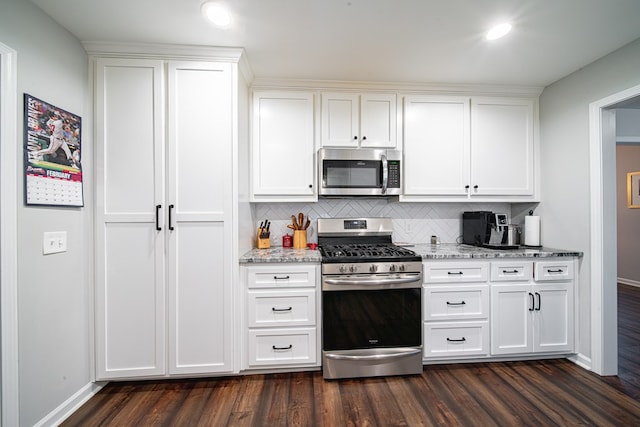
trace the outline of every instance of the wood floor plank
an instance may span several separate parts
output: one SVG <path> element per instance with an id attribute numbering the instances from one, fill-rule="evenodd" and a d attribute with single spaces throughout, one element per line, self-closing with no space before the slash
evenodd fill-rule
<path id="1" fill-rule="evenodd" d="M 563 359 L 520 362 L 496 362 L 425 366 L 421 375 L 397 377 L 338 380 L 324 381 L 321 372 L 280 373 L 185 380 L 151 381 L 110 383 L 62 423 L 62 427 L 89 426 L 153 426 L 240 426 L 381 426 L 572 426 L 576 425 L 619 426 L 640 425 L 640 324 L 636 316 L 640 311 L 640 288 L 621 285 L 619 293 L 619 376 L 601 377 Z"/>

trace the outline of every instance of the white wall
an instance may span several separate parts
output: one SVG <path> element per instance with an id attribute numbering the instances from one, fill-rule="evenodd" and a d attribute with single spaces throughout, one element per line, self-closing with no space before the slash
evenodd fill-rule
<path id="1" fill-rule="evenodd" d="M 618 280 L 624 283 L 640 286 L 640 263 L 638 263 L 638 255 L 640 251 L 640 208 L 628 209 L 627 192 L 627 172 L 640 172 L 640 144 L 637 145 L 617 145 L 616 150 L 617 209 L 617 244 L 618 252 L 617 273 Z M 638 112 L 634 123 L 640 127 L 640 110 L 632 110 Z M 618 113 L 616 117 L 617 122 L 621 119 Z M 640 132 L 636 135 L 640 136 Z"/>
<path id="2" fill-rule="evenodd" d="M 31 426 L 43 419 L 91 381 L 90 374 L 89 308 L 92 277 L 92 189 L 91 180 L 92 160 L 87 58 L 78 40 L 48 17 L 28 0 L 1 0 L 0 5 L 0 41 L 17 51 L 18 81 L 18 142 L 18 199 L 18 267 L 19 377 L 20 425 Z M 23 110 L 22 96 L 25 92 L 81 116 L 83 120 L 82 138 L 85 208 L 28 207 L 24 205 L 22 148 Z M 68 232 L 68 251 L 61 254 L 42 256 L 43 231 L 63 231 Z"/>
<path id="3" fill-rule="evenodd" d="M 547 87 L 540 97 L 541 149 L 541 184 L 542 200 L 536 212 L 541 216 L 544 225 L 542 229 L 542 240 L 546 246 L 558 247 L 581 251 L 585 254 L 581 263 L 578 296 L 579 321 L 578 340 L 578 351 L 587 357 L 591 357 L 590 304 L 590 214 L 589 104 L 634 86 L 640 84 L 640 39 L 616 51 Z"/>

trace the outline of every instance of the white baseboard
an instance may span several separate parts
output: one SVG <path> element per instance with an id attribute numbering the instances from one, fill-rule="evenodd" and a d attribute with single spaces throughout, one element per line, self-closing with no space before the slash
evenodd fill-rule
<path id="1" fill-rule="evenodd" d="M 58 426 L 105 386 L 108 382 L 95 382 L 86 385 L 72 396 L 38 422 L 34 427 L 41 427 Z"/>
<path id="2" fill-rule="evenodd" d="M 633 286 L 640 287 L 640 281 L 637 281 L 629 279 L 622 278 L 618 277 L 617 280 L 617 282 L 623 284 Z"/>
<path id="3" fill-rule="evenodd" d="M 592 363 L 590 358 L 585 356 L 585 355 L 578 353 L 567 358 L 579 366 L 587 370 L 592 371 Z"/>

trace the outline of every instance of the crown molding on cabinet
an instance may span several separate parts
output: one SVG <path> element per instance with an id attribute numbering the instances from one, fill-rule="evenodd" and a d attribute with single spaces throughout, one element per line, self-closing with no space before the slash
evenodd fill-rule
<path id="1" fill-rule="evenodd" d="M 89 55 L 106 57 L 110 56 L 155 59 L 170 57 L 175 59 L 213 61 L 237 63 L 240 72 L 250 85 L 254 78 L 244 47 L 242 48 L 189 45 L 167 44 L 125 43 L 121 43 L 94 41 L 83 41 L 82 44 L 85 50 Z"/>
<path id="2" fill-rule="evenodd" d="M 404 94 L 439 94 L 473 96 L 505 96 L 538 97 L 543 92 L 544 87 L 530 86 L 488 85 L 445 83 L 425 83 L 377 82 L 355 81 L 307 80 L 270 79 L 256 77 L 251 85 L 255 89 L 306 89 L 325 90 L 329 89 L 350 90 L 357 92 L 361 90 L 387 92 L 400 92 Z"/>

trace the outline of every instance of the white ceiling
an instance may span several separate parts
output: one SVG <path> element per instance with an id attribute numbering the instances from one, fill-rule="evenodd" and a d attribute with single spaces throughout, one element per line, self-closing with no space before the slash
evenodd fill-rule
<path id="1" fill-rule="evenodd" d="M 232 8 L 233 26 L 227 29 L 215 28 L 203 19 L 200 10 L 202 0 L 31 0 L 82 41 L 142 42 L 244 47 L 254 75 L 258 78 L 417 83 L 496 84 L 544 87 L 640 37 L 640 0 L 219 0 Z M 492 43 L 486 42 L 482 36 L 490 26 L 504 19 L 510 20 L 515 26 L 510 36 Z"/>

